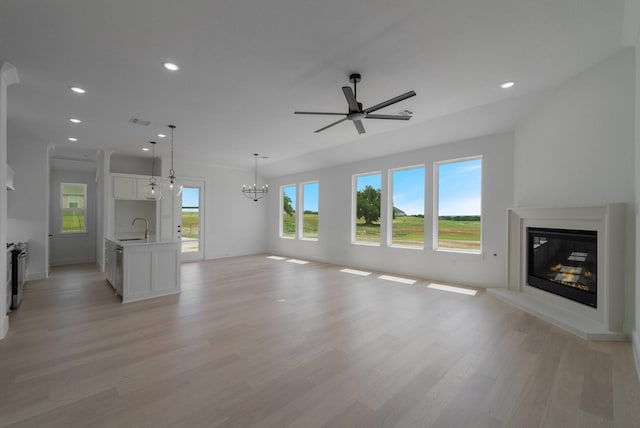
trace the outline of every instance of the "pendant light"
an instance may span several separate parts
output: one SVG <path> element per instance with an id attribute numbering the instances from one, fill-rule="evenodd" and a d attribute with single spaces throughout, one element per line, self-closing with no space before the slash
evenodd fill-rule
<path id="1" fill-rule="evenodd" d="M 251 199 L 255 202 L 264 197 L 268 194 L 269 190 L 268 184 L 264 185 L 261 187 L 257 187 L 257 162 L 259 154 L 255 153 L 254 156 L 255 159 L 254 164 L 254 181 L 253 186 L 249 186 L 243 185 L 242 191 L 245 196 Z"/>
<path id="2" fill-rule="evenodd" d="M 162 195 L 159 184 L 158 184 L 154 173 L 155 159 L 155 146 L 156 142 L 152 141 L 150 143 L 152 146 L 152 161 L 151 176 L 149 180 L 149 183 L 144 186 L 144 195 L 146 199 L 151 200 L 160 200 L 162 197 Z"/>
<path id="3" fill-rule="evenodd" d="M 166 190 L 170 193 L 176 196 L 180 196 L 182 192 L 183 186 L 176 183 L 177 179 L 175 175 L 174 164 L 174 131 L 176 127 L 175 125 L 168 125 L 171 131 L 171 166 L 167 180 L 169 181 L 165 181 Z"/>

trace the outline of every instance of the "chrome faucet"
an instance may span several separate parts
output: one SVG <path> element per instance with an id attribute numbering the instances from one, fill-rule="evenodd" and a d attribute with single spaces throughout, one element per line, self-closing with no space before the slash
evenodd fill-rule
<path id="1" fill-rule="evenodd" d="M 137 217 L 136 219 L 135 217 L 131 224 L 133 226 L 136 221 L 137 220 L 141 220 L 145 222 L 145 241 L 148 242 L 149 238 L 149 232 L 148 223 L 148 219 L 144 218 L 141 218 Z"/>

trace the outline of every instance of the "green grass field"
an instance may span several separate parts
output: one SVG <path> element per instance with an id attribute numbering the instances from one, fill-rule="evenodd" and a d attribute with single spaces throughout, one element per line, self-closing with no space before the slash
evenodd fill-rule
<path id="1" fill-rule="evenodd" d="M 438 223 L 438 248 L 447 249 L 480 250 L 481 236 L 481 221 L 461 221 L 440 219 Z M 392 225 L 392 243 L 396 245 L 417 246 L 424 246 L 424 219 L 420 217 L 407 216 L 394 219 Z M 380 224 L 376 222 L 370 225 L 365 225 L 363 219 L 358 219 L 356 226 L 356 242 L 380 243 Z M 304 238 L 318 238 L 318 214 L 305 214 L 303 219 L 304 225 Z M 283 215 L 283 237 L 296 237 L 296 231 L 295 216 Z"/>
<path id="2" fill-rule="evenodd" d="M 451 249 L 480 250 L 481 238 L 481 221 L 463 221 L 447 220 L 439 219 L 438 248 Z"/>
<path id="3" fill-rule="evenodd" d="M 85 223 L 84 214 L 80 215 L 70 212 L 64 212 L 62 219 L 62 232 L 85 232 L 84 221 Z"/>
<path id="4" fill-rule="evenodd" d="M 199 212 L 182 211 L 182 236 L 190 238 L 199 238 Z"/>
<path id="5" fill-rule="evenodd" d="M 318 214 L 303 214 L 303 238 L 314 239 L 318 239 Z M 296 237 L 296 230 L 295 215 L 288 215 L 284 214 L 282 219 L 283 223 L 283 231 L 282 236 L 287 237 Z"/>

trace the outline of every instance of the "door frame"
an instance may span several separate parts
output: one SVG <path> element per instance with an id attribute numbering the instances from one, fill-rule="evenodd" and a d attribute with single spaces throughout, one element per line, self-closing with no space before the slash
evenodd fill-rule
<path id="1" fill-rule="evenodd" d="M 199 246 L 197 252 L 183 253 L 181 250 L 181 261 L 184 262 L 204 260 L 205 249 L 205 245 L 204 241 L 205 233 L 206 197 L 205 199 L 206 182 L 204 179 L 188 178 L 183 179 L 179 179 L 178 184 L 184 187 L 199 188 Z M 175 210 L 174 213 L 176 226 L 181 226 L 175 228 L 179 230 L 178 235 L 178 239 L 182 240 L 182 225 L 181 221 L 182 207 L 182 194 L 176 198 Z"/>

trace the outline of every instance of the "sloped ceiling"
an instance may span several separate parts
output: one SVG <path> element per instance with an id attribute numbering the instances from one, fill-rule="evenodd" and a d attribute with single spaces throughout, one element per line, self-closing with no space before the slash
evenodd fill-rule
<path id="1" fill-rule="evenodd" d="M 21 84 L 9 87 L 9 126 L 25 130 L 64 151 L 92 152 L 101 148 L 140 157 L 142 148 L 170 123 L 176 124 L 176 157 L 205 163 L 252 168 L 254 151 L 270 157 L 261 164 L 266 175 L 278 175 L 470 137 L 513 129 L 550 89 L 621 48 L 625 10 L 624 0 L 396 0 L 322 0 L 276 0 L 219 2 L 206 0 L 89 0 L 3 0 L 0 6 L 0 58 L 17 66 Z M 344 111 L 347 107 L 340 89 L 354 70 L 364 75 L 358 87 L 358 98 L 366 107 L 413 89 L 419 95 L 379 112 L 392 113 L 407 109 L 415 113 L 411 121 L 364 121 L 368 132 L 360 137 L 348 121 L 317 135 L 312 132 L 334 118 L 294 116 L 293 110 Z M 182 70 L 171 74 L 160 66 L 165 59 L 177 62 Z M 81 96 L 70 93 L 69 85 L 82 85 L 88 93 Z M 152 121 L 148 127 L 128 123 L 131 117 Z M 158 153 L 168 154 L 169 141 L 159 140 Z M 514 79 L 517 85 L 509 90 L 500 89 L 499 84 Z M 82 118 L 82 125 L 70 124 L 69 117 Z M 77 144 L 66 141 L 69 135 L 78 138 Z"/>

